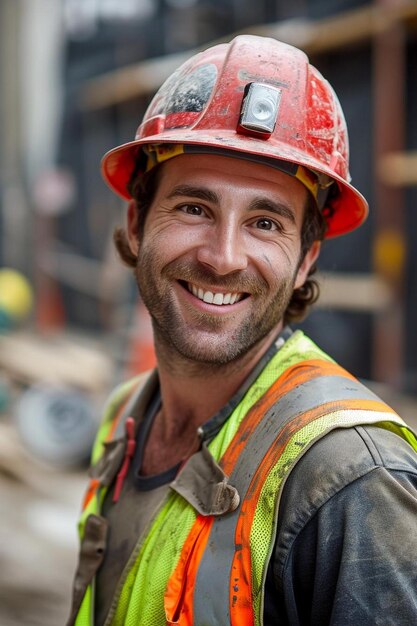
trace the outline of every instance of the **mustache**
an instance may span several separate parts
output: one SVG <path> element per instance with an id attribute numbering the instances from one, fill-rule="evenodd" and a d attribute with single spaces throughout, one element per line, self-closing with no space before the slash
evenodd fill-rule
<path id="1" fill-rule="evenodd" d="M 184 281 L 197 284 L 200 283 L 205 285 L 220 288 L 232 292 L 249 293 L 252 295 L 262 295 L 268 290 L 268 284 L 263 278 L 248 271 L 239 271 L 231 273 L 227 275 L 220 275 L 206 267 L 189 261 L 175 260 L 164 268 L 163 273 L 166 278 Z"/>

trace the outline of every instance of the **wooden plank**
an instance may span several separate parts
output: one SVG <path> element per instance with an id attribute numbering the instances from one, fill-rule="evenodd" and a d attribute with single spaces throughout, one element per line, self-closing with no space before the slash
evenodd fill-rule
<path id="1" fill-rule="evenodd" d="M 0 370 L 4 370 L 11 379 L 27 384 L 31 384 L 39 382 L 58 385 L 69 385 L 81 390 L 100 393 L 109 389 L 113 369 L 110 359 L 100 351 L 87 346 L 78 344 L 74 340 L 58 336 L 46 337 L 26 332 L 19 332 L 6 335 L 0 335 Z"/>
<path id="2" fill-rule="evenodd" d="M 226 37 L 207 43 L 200 47 L 171 55 L 146 60 L 102 75 L 86 82 L 82 87 L 79 94 L 79 104 L 81 109 L 94 110 L 122 103 L 131 99 L 147 95 L 157 90 L 162 83 L 180 64 L 197 52 L 217 43 L 224 42 L 239 34 L 255 34 L 274 38 L 303 49 L 310 55 L 322 53 L 367 41 L 399 22 L 415 27 L 417 20 L 417 3 L 411 0 L 392 6 L 367 6 L 317 21 L 299 20 L 289 20 L 273 24 L 255 25 L 231 34 Z"/>
<path id="3" fill-rule="evenodd" d="M 379 178 L 385 185 L 394 186 L 406 186 L 417 185 L 417 151 L 404 152 L 399 151 L 395 152 L 390 152 L 380 157 L 378 163 L 377 169 Z"/>
<path id="4" fill-rule="evenodd" d="M 373 269 L 379 276 L 387 281 L 394 295 L 390 307 L 375 316 L 373 327 L 372 366 L 372 378 L 399 388 L 403 384 L 405 336 L 405 277 L 404 266 L 406 255 L 406 236 L 405 193 L 401 187 L 388 186 L 384 180 L 375 175 L 374 181 L 373 242 Z M 373 53 L 373 138 L 374 160 L 377 164 L 382 156 L 393 151 L 403 151 L 405 147 L 405 112 L 406 36 L 404 24 L 397 22 L 392 22 L 389 27 L 378 33 L 374 40 Z M 396 8 L 398 4 L 397 0 L 377 0 L 378 6 L 383 10 Z M 393 251 L 393 262 L 387 265 L 386 260 Z"/>
<path id="5" fill-rule="evenodd" d="M 77 561 L 78 545 L 76 530 L 82 496 L 87 483 L 86 471 L 60 471 L 55 468 L 49 468 L 34 460 L 23 447 L 12 422 L 1 421 L 0 426 L 0 489 L 2 496 L 2 516 L 0 550 L 0 559 L 2 566 L 0 570 L 0 624 L 9 626 L 34 625 L 53 626 L 66 623 L 69 614 L 72 583 Z"/>
<path id="6" fill-rule="evenodd" d="M 318 276 L 318 280 L 320 287 L 320 298 L 315 306 L 318 308 L 328 308 L 354 312 L 377 313 L 385 310 L 389 307 L 392 300 L 392 292 L 386 282 L 374 274 L 358 274 L 323 272 L 319 272 Z"/>

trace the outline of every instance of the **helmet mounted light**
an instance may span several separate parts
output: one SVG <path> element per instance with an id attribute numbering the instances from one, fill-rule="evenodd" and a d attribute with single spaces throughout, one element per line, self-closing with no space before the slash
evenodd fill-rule
<path id="1" fill-rule="evenodd" d="M 251 35 L 240 35 L 229 43 L 216 45 L 193 56 L 175 71 L 160 88 L 149 105 L 133 141 L 113 148 L 104 157 L 102 163 L 103 176 L 111 188 L 123 198 L 131 199 L 131 181 L 167 158 L 184 153 L 210 153 L 252 160 L 274 166 L 299 179 L 314 197 L 328 224 L 325 238 L 346 234 L 362 224 L 368 213 L 368 205 L 361 193 L 351 185 L 349 170 L 349 143 L 345 119 L 338 99 L 331 86 L 302 51 L 277 40 Z"/>
<path id="2" fill-rule="evenodd" d="M 252 82 L 246 85 L 243 97 L 237 132 L 244 134 L 252 134 L 267 139 L 271 136 L 275 128 L 281 99 L 281 89 L 265 84 Z"/>

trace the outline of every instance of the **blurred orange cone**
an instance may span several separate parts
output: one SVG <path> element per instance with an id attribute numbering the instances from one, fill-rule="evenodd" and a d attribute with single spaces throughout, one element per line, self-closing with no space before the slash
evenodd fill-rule
<path id="1" fill-rule="evenodd" d="M 48 332 L 60 330 L 65 326 L 65 313 L 62 298 L 59 287 L 54 280 L 46 276 L 43 276 L 38 282 L 36 293 L 35 316 L 37 329 L 43 332 Z"/>

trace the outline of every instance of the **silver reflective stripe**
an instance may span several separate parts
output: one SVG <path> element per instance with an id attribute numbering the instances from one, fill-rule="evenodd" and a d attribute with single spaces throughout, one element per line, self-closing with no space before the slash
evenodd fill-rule
<path id="1" fill-rule="evenodd" d="M 247 443 L 243 449 L 230 476 L 230 484 L 237 488 L 242 504 L 253 476 L 268 450 L 278 437 L 281 430 L 294 418 L 325 403 L 352 399 L 381 401 L 377 396 L 357 381 L 353 381 L 343 376 L 319 376 L 292 389 L 272 406 L 256 426 Z M 234 544 L 235 532 L 241 506 L 234 513 L 221 517 L 216 517 L 197 574 L 194 592 L 194 626 L 206 626 L 216 624 L 230 624 L 229 600 L 230 586 L 234 582 L 230 574 L 234 555 Z M 381 421 L 381 413 L 370 418 L 371 422 Z M 390 419 L 392 413 L 387 413 L 386 419 Z M 304 451 L 300 447 L 300 457 Z"/>

